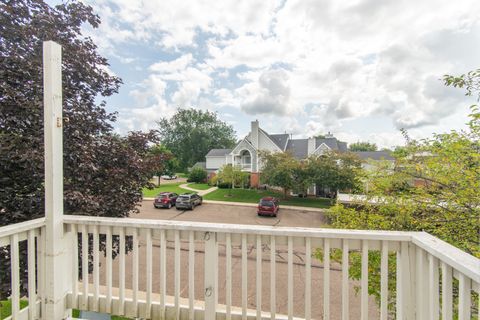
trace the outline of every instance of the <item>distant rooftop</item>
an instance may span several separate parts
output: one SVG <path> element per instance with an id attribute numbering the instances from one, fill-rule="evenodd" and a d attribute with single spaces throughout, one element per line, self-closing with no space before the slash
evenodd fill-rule
<path id="1" fill-rule="evenodd" d="M 233 149 L 211 149 L 206 156 L 209 157 L 219 157 L 228 155 L 232 150 Z"/>
<path id="2" fill-rule="evenodd" d="M 358 151 L 352 153 L 356 154 L 360 159 L 365 160 L 369 159 L 376 160 L 392 160 L 396 159 L 391 155 L 391 152 L 387 151 Z"/>

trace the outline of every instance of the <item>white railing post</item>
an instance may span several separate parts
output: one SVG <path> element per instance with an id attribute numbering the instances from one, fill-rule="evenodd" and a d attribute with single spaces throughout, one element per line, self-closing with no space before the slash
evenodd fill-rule
<path id="1" fill-rule="evenodd" d="M 212 232 L 207 232 L 204 234 L 205 246 L 205 255 L 204 284 L 205 306 L 205 319 L 216 319 L 217 300 L 218 290 L 217 286 L 218 280 L 218 246 L 216 237 L 216 233 Z"/>
<path id="2" fill-rule="evenodd" d="M 62 99 L 61 46 L 53 41 L 43 42 L 44 99 L 44 125 L 45 169 L 45 208 L 46 226 L 45 249 L 45 268 L 43 276 L 45 279 L 44 296 L 45 310 L 42 310 L 42 319 L 55 320 L 64 319 L 67 315 L 65 306 L 66 286 L 67 266 L 64 249 L 63 202 L 63 156 Z"/>

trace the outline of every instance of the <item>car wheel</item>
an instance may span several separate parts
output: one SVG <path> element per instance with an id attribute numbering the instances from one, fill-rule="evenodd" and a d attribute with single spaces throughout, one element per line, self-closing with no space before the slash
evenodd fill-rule
<path id="1" fill-rule="evenodd" d="M 172 206 L 172 204 L 170 202 L 167 207 L 168 207 L 169 210 Z"/>
<path id="2" fill-rule="evenodd" d="M 192 210 L 193 211 L 195 207 L 195 206 L 193 203 L 190 208 L 190 210 Z"/>
<path id="3" fill-rule="evenodd" d="M 176 207 L 176 210 L 181 210 L 181 208 Z"/>

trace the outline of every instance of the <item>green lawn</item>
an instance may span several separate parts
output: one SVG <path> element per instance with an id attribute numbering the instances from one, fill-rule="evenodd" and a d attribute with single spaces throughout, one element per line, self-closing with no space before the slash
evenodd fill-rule
<path id="1" fill-rule="evenodd" d="M 154 188 L 155 189 L 150 189 L 144 188 L 142 192 L 144 197 L 154 197 L 161 192 L 173 192 L 179 194 L 185 193 L 187 192 L 191 192 L 193 191 L 183 189 L 178 186 L 185 183 L 169 183 L 167 184 L 161 184 L 160 187 Z"/>
<path id="2" fill-rule="evenodd" d="M 127 318 L 119 316 L 112 315 L 111 318 L 111 320 L 134 320 L 130 318 Z M 78 318 L 80 315 L 80 311 L 75 309 L 73 309 L 72 314 L 72 318 Z"/>
<path id="3" fill-rule="evenodd" d="M 212 188 L 212 187 L 205 183 L 191 183 L 187 185 L 190 186 L 188 187 L 198 190 L 206 190 L 210 188 Z"/>
<path id="4" fill-rule="evenodd" d="M 301 198 L 291 197 L 287 199 L 283 199 L 283 194 L 275 191 L 248 189 L 218 189 L 203 196 L 205 200 L 229 201 L 234 202 L 257 203 L 262 197 L 273 196 L 280 199 L 280 205 L 285 204 L 283 205 L 299 206 L 321 208 L 328 208 L 331 206 L 330 199 L 320 198 Z"/>
<path id="5" fill-rule="evenodd" d="M 9 300 L 2 300 L 4 301 L 0 301 L 0 320 L 2 320 L 10 316 L 11 314 L 11 301 Z M 28 301 L 26 300 L 20 300 L 20 308 L 22 309 L 28 306 Z M 112 320 L 131 320 L 133 319 L 123 317 L 115 316 L 111 316 Z M 72 313 L 72 317 L 74 318 L 78 318 L 80 314 L 79 310 L 74 309 Z"/>
<path id="6" fill-rule="evenodd" d="M 2 300 L 4 301 L 0 301 L 0 319 L 4 319 L 10 316 L 11 314 L 11 300 Z M 20 300 L 20 308 L 22 309 L 28 306 L 28 301 L 24 300 Z"/>

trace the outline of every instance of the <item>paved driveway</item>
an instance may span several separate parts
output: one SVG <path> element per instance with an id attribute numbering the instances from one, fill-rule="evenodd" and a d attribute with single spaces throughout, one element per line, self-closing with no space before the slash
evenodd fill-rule
<path id="1" fill-rule="evenodd" d="M 281 208 L 276 218 L 270 217 L 260 217 L 256 216 L 256 207 L 210 204 L 205 203 L 201 206 L 197 207 L 192 211 L 176 210 L 175 208 L 169 209 L 154 209 L 152 200 L 146 200 L 141 203 L 140 213 L 132 215 L 131 218 L 155 219 L 168 220 L 222 223 L 247 224 L 260 225 L 284 226 L 307 227 L 321 227 L 324 223 L 324 217 L 322 212 L 303 210 L 296 210 Z"/>
<path id="2" fill-rule="evenodd" d="M 257 217 L 254 207 L 231 206 L 214 204 L 204 204 L 193 211 L 178 211 L 174 208 L 170 209 L 154 209 L 151 201 L 143 201 L 140 214 L 132 215 L 133 218 L 156 219 L 261 225 L 308 227 L 321 227 L 324 222 L 323 213 L 317 211 L 281 209 L 277 218 Z M 283 245 L 276 245 L 276 282 L 277 312 L 287 314 L 287 248 Z M 293 269 L 294 285 L 294 313 L 302 317 L 304 308 L 305 251 L 303 246 L 299 247 L 294 246 L 294 265 Z M 312 318 L 317 319 L 323 319 L 323 265 L 318 259 L 312 259 Z M 332 262 L 330 274 L 330 307 L 332 320 L 341 319 L 341 266 Z M 233 306 L 241 306 L 241 248 L 240 244 L 234 244 L 232 253 Z M 254 309 L 256 304 L 256 260 L 257 250 L 253 245 L 249 245 L 247 266 L 248 300 L 248 307 Z M 262 309 L 268 312 L 270 297 L 270 276 L 269 272 L 270 264 L 270 249 L 268 244 L 263 244 L 262 249 L 262 277 L 263 281 L 262 300 Z M 195 299 L 203 300 L 204 246 L 202 242 L 196 242 L 195 247 L 195 284 Z M 188 243 L 181 240 L 181 266 L 180 270 L 181 286 L 181 297 L 188 298 Z M 172 241 L 167 242 L 167 295 L 173 295 L 174 291 L 174 245 Z M 225 246 L 222 242 L 219 246 L 219 303 L 225 303 Z M 159 241 L 154 236 L 153 275 L 153 292 L 158 293 L 160 289 L 159 278 L 159 254 Z M 360 312 L 360 298 L 355 292 L 354 287 L 355 283 L 350 280 L 350 319 L 358 319 Z M 141 239 L 139 251 L 139 285 L 141 291 L 146 289 L 145 264 L 145 243 Z M 132 269 L 132 256 L 130 252 L 126 258 L 126 287 L 131 289 Z M 372 297 L 369 298 L 369 319 L 378 318 L 378 310 Z M 114 287 L 118 286 L 118 258 L 113 261 Z M 101 273 L 101 284 L 105 283 L 104 273 Z"/>

